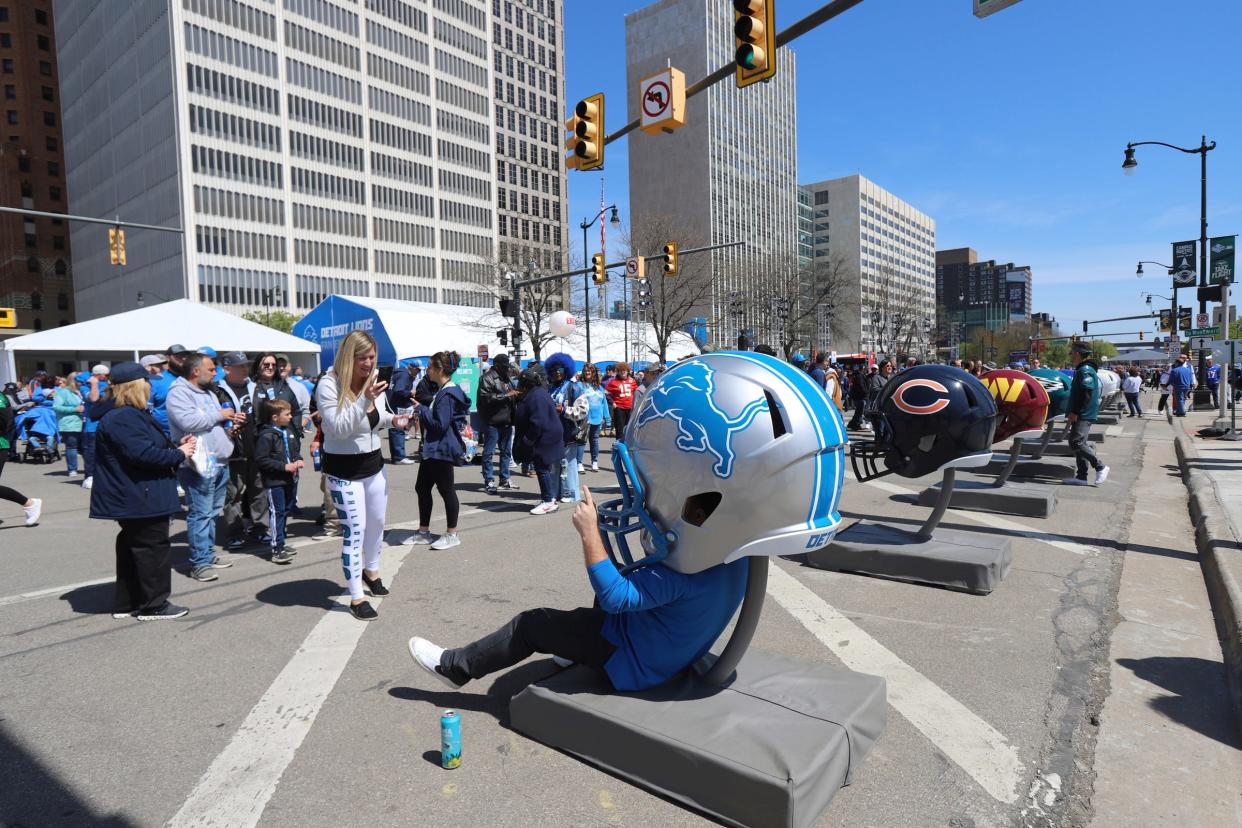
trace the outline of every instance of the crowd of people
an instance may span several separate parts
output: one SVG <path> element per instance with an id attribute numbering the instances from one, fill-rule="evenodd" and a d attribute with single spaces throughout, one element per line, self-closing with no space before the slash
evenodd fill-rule
<path id="1" fill-rule="evenodd" d="M 314 541 L 339 539 L 351 610 L 361 620 L 377 617 L 366 596 L 387 594 L 378 572 L 388 500 L 387 465 L 416 465 L 417 529 L 402 542 L 444 551 L 461 545 L 457 471 L 474 460 L 479 464 L 483 493 L 493 496 L 520 492 L 517 477 L 534 477 L 539 497 L 529 513 L 541 517 L 582 499 L 581 475 L 600 472 L 601 438 L 623 435 L 632 414 L 663 369 L 663 365 L 581 364 L 562 352 L 521 367 L 501 352 L 484 366 L 473 401 L 453 380 L 462 358 L 449 350 L 384 371 L 377 363 L 377 342 L 364 332 L 352 332 L 341 345 L 333 364 L 320 377 L 306 377 L 284 355 L 170 346 L 164 353 L 59 378 L 40 372 L 0 394 L 0 469 L 18 445 L 65 460 L 66 474 L 91 492 L 91 517 L 118 521 L 116 616 L 144 619 L 178 617 L 186 610 L 171 603 L 169 519 L 185 512 L 188 578 L 212 582 L 232 564 L 228 553 L 253 547 L 278 566 L 292 562 L 297 549 L 288 542 L 290 518 L 304 516 L 315 521 Z M 854 431 L 873 428 L 866 415 L 890 380 L 918 363 L 917 359 L 839 362 L 825 352 L 791 358 L 815 380 Z M 1176 365 L 1153 371 L 1125 368 L 1123 388 L 1131 416 L 1142 416 L 1139 393 L 1147 385 L 1161 390 L 1160 411 L 1170 396 L 1178 416 L 1196 378 L 1184 356 Z M 1069 437 L 1079 457 L 1078 483 L 1093 466 L 1099 483 L 1108 472 L 1090 450 L 1086 434 L 1096 414 L 1079 405 Z M 28 526 L 38 524 L 43 502 L 0 485 L 0 498 L 21 506 Z M 314 508 L 299 507 L 299 485 L 308 461 L 322 474 Z M 1075 370 L 1093 375 L 1097 367 L 1085 347 L 1074 347 Z M 954 359 L 954 365 L 978 376 L 995 366 Z M 437 496 L 444 510 L 445 531 L 432 534 Z M 1207 382 L 1214 395 L 1220 372 L 1209 364 Z"/>

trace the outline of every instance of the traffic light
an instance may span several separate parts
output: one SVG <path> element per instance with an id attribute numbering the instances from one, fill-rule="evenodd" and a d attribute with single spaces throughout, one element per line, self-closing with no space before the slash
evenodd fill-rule
<path id="1" fill-rule="evenodd" d="M 651 298 L 651 292 L 649 284 L 645 277 L 638 281 L 638 307 L 645 308 L 651 305 L 650 296 Z"/>
<path id="2" fill-rule="evenodd" d="M 505 328 L 497 330 L 496 335 L 498 340 L 501 345 L 507 346 L 508 344 L 509 329 Z"/>
<path id="3" fill-rule="evenodd" d="M 1088 333 L 1088 328 L 1089 322 L 1085 320 L 1084 320 L 1082 324 L 1083 332 L 1084 335 Z"/>
<path id="4" fill-rule="evenodd" d="M 570 156 L 567 160 L 568 167 L 582 171 L 601 169 L 604 164 L 604 95 L 600 93 L 579 101 L 575 107 L 573 117 L 566 121 L 566 128 L 571 134 L 565 147 L 570 151 Z"/>
<path id="5" fill-rule="evenodd" d="M 1145 338 L 1145 332 L 1141 330 L 1139 332 L 1139 340 L 1144 342 Z"/>
<path id="6" fill-rule="evenodd" d="M 592 268 L 593 272 L 592 279 L 596 285 L 603 285 L 607 283 L 608 278 L 605 266 L 605 258 L 603 253 L 592 254 Z"/>
<path id="7" fill-rule="evenodd" d="M 502 316 L 513 318 L 516 314 L 516 310 L 514 300 L 509 298 L 503 298 L 499 300 L 499 309 Z"/>
<path id="8" fill-rule="evenodd" d="M 109 228 L 109 244 L 111 264 L 124 266 L 126 263 L 125 234 L 123 229 L 115 227 Z"/>
<path id="9" fill-rule="evenodd" d="M 774 76 L 776 72 L 776 46 L 775 39 L 774 0 L 734 0 L 735 16 L 735 58 L 736 62 L 735 83 L 739 89 Z"/>
<path id="10" fill-rule="evenodd" d="M 676 277 L 679 268 L 678 255 L 678 243 L 675 241 L 669 241 L 663 247 L 663 275 L 666 277 Z"/>

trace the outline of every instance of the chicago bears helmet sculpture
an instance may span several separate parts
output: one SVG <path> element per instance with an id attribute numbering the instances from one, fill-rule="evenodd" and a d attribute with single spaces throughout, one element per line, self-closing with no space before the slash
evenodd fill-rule
<path id="1" fill-rule="evenodd" d="M 873 426 L 873 440 L 851 444 L 851 457 L 856 477 L 863 482 L 894 473 L 907 478 L 917 478 L 941 469 L 957 460 L 974 455 L 990 455 L 998 409 L 992 395 L 977 378 L 961 369 L 944 365 L 922 365 L 911 368 L 892 378 L 882 390 L 868 416 Z M 878 467 L 881 459 L 885 469 Z"/>

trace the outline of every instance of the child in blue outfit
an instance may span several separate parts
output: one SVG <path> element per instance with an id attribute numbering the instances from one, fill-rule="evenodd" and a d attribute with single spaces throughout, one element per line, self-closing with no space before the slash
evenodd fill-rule
<path id="1" fill-rule="evenodd" d="M 255 446 L 255 461 L 259 469 L 268 502 L 271 531 L 271 559 L 273 563 L 286 564 L 292 562 L 295 551 L 286 549 L 286 526 L 288 514 L 295 501 L 297 476 L 305 464 L 300 458 L 300 440 L 296 429 L 291 428 L 292 408 L 288 401 L 276 399 L 267 402 L 266 408 L 270 421 L 260 427 Z"/>

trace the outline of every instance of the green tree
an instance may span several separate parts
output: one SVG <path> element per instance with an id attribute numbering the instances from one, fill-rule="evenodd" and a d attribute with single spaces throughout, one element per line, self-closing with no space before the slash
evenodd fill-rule
<path id="1" fill-rule="evenodd" d="M 268 312 L 264 311 L 247 311 L 242 314 L 243 319 L 263 325 L 285 333 L 291 333 L 294 326 L 302 317 L 282 310 Z"/>

